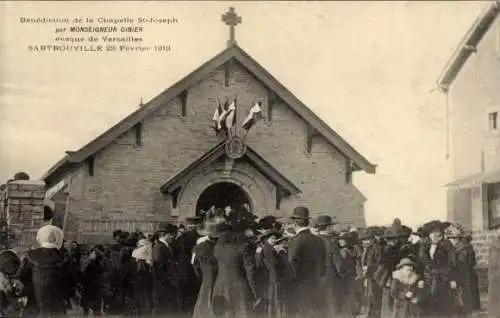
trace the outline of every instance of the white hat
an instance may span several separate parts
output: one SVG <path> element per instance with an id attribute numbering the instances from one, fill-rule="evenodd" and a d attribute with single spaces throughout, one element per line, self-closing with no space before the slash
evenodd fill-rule
<path id="1" fill-rule="evenodd" d="M 144 239 L 140 239 L 137 243 L 137 247 L 141 247 L 146 245 L 151 243 L 146 239 L 142 238 Z"/>
<path id="2" fill-rule="evenodd" d="M 64 235 L 61 229 L 53 225 L 46 225 L 38 230 L 36 239 L 42 248 L 55 248 L 59 249 L 62 248 Z"/>

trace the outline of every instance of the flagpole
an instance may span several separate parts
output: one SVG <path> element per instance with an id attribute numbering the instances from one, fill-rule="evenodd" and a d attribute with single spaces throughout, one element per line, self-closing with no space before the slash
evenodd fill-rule
<path id="1" fill-rule="evenodd" d="M 249 131 L 250 130 L 245 130 L 245 133 L 242 139 L 244 142 L 246 138 Z"/>
<path id="2" fill-rule="evenodd" d="M 235 102 L 234 119 L 234 124 L 232 128 L 233 132 L 233 136 L 236 136 L 237 119 L 237 113 L 238 107 L 237 100 L 238 94 L 236 94 L 235 98 Z"/>

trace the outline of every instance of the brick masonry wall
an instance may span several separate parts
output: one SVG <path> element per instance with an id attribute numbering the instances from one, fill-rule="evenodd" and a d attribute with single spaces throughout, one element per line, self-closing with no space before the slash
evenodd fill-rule
<path id="1" fill-rule="evenodd" d="M 495 230 L 481 231 L 473 231 L 473 239 L 472 243 L 474 247 L 476 253 L 477 263 L 477 269 L 480 281 L 480 286 L 482 290 L 486 290 L 488 285 L 488 269 L 489 249 L 492 242 L 496 237 L 500 236 L 500 228 Z"/>
<path id="2" fill-rule="evenodd" d="M 308 206 L 314 215 L 325 214 L 335 215 L 341 223 L 358 226 L 365 226 L 363 204 L 365 200 L 354 185 L 345 183 L 346 158 L 322 137 L 314 137 L 311 154 L 306 152 L 306 123 L 285 104 L 279 102 L 272 107 L 272 121 L 268 117 L 268 90 L 241 66 L 233 63 L 230 70 L 229 88 L 224 85 L 224 68 L 217 69 L 187 91 L 187 116 L 181 116 L 181 104 L 178 98 L 170 101 L 143 121 L 142 146 L 135 145 L 135 130 L 130 130 L 97 154 L 94 161 L 94 176 L 88 176 L 88 166 L 83 165 L 73 173 L 70 185 L 70 217 L 67 225 L 71 237 L 78 237 L 82 225 L 82 219 L 118 219 L 133 222 L 139 220 L 156 222 L 171 215 L 169 199 L 159 191 L 161 185 L 211 148 L 220 140 L 210 127 L 217 100 L 238 95 L 237 120 L 239 126 L 247 114 L 254 100 L 261 100 L 264 117 L 248 134 L 246 142 L 273 166 L 302 190 L 301 194 L 283 201 L 280 214 L 289 214 L 296 205 L 302 204 Z M 193 215 L 196 211 L 179 211 L 181 216 Z"/>
<path id="3" fill-rule="evenodd" d="M 45 188 L 45 183 L 42 181 L 30 181 L 18 180 L 9 182 L 5 191 L 6 203 L 6 213 L 7 221 L 9 225 L 9 229 L 18 234 L 17 243 L 15 248 L 27 248 L 36 244 L 35 240 L 37 231 L 42 225 Z"/>

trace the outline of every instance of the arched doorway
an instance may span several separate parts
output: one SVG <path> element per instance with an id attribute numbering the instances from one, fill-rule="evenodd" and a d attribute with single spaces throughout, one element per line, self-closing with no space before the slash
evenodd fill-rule
<path id="1" fill-rule="evenodd" d="M 201 194 L 198 199 L 196 206 L 196 214 L 198 215 L 201 210 L 207 210 L 214 206 L 217 208 L 223 209 L 229 205 L 233 210 L 238 209 L 246 205 L 251 210 L 251 206 L 249 197 L 241 187 L 236 184 L 229 182 L 218 182 L 207 187 Z"/>

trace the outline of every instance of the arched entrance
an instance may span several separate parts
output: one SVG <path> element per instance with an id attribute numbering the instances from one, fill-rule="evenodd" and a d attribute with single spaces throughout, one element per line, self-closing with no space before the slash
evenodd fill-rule
<path id="1" fill-rule="evenodd" d="M 218 182 L 207 187 L 201 194 L 198 199 L 196 206 L 196 212 L 198 215 L 201 210 L 207 210 L 214 206 L 217 208 L 223 209 L 229 205 L 233 210 L 238 209 L 246 205 L 251 209 L 250 199 L 245 191 L 237 184 L 229 182 Z"/>

